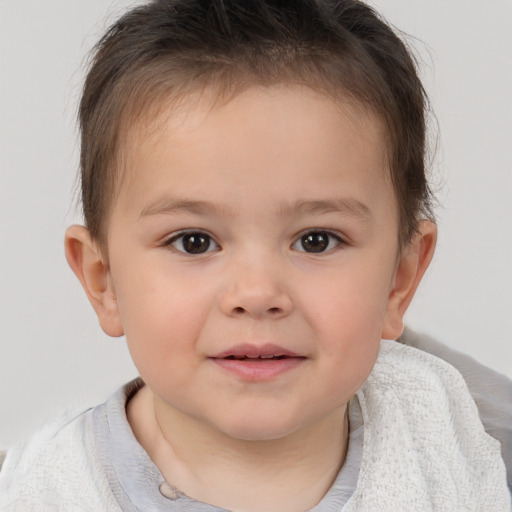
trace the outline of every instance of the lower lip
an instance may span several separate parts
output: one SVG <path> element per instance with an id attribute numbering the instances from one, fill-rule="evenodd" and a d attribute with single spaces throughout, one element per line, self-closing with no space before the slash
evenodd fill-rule
<path id="1" fill-rule="evenodd" d="M 281 359 L 256 360 L 246 359 L 242 360 L 230 359 L 222 359 L 212 358 L 212 361 L 228 372 L 244 380 L 253 381 L 262 381 L 269 380 L 296 368 L 304 362 L 306 358 L 298 357 L 289 357 Z"/>

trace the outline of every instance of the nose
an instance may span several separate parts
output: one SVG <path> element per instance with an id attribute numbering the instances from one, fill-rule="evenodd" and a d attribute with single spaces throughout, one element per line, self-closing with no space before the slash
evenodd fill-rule
<path id="1" fill-rule="evenodd" d="M 230 279 L 230 284 L 225 290 L 221 298 L 220 305 L 223 312 L 228 316 L 237 317 L 243 316 L 260 319 L 265 318 L 279 319 L 288 316 L 293 308 L 293 303 L 289 293 L 284 286 L 284 279 L 276 268 L 271 268 L 270 263 L 264 264 L 250 263 L 246 261 L 236 269 L 232 269 L 233 273 Z"/>

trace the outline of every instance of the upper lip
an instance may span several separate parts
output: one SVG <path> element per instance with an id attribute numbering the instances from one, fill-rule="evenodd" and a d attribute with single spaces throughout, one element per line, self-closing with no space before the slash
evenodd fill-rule
<path id="1" fill-rule="evenodd" d="M 214 359 L 221 359 L 230 357 L 241 358 L 246 357 L 251 358 L 280 357 L 305 357 L 290 350 L 271 343 L 257 344 L 246 343 L 244 344 L 240 344 L 233 346 L 226 350 L 211 356 Z"/>

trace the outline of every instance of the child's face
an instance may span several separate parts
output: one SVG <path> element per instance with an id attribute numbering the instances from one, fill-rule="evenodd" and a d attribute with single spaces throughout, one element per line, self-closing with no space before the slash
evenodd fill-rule
<path id="1" fill-rule="evenodd" d="M 149 136 L 134 137 L 128 165 L 108 226 L 109 284 L 116 298 L 118 319 L 125 333 L 134 362 L 162 408 L 235 437 L 245 439 L 273 439 L 314 425 L 339 412 L 368 376 L 374 364 L 381 337 L 396 337 L 388 317 L 396 313 L 393 301 L 398 254 L 398 223 L 396 202 L 386 166 L 385 147 L 378 122 L 347 104 L 342 109 L 327 98 L 302 87 L 251 88 L 225 104 L 212 106 L 207 100 L 172 115 Z"/>

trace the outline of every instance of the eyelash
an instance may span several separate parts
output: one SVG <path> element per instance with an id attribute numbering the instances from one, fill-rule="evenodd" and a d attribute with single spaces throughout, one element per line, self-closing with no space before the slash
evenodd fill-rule
<path id="1" fill-rule="evenodd" d="M 291 245 L 292 249 L 309 254 L 322 254 L 336 250 L 348 243 L 337 234 L 324 229 L 311 229 L 301 234 Z M 167 247 L 172 246 L 173 249 L 181 253 L 191 255 L 201 255 L 221 249 L 215 241 L 208 233 L 198 230 L 190 230 L 175 234 L 163 242 L 163 246 Z M 190 250 L 186 250 L 184 245 L 186 237 L 198 237 L 195 246 L 199 251 Z M 306 245 L 309 243 L 312 250 L 306 250 Z M 176 245 L 181 241 L 181 249 Z M 194 244 L 189 249 L 194 249 Z M 307 237 L 310 237 L 308 242 Z"/>

